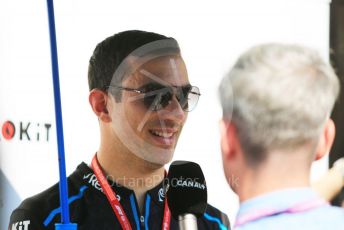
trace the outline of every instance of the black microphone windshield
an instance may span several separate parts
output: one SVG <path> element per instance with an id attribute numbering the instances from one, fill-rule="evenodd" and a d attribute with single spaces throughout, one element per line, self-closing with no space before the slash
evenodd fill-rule
<path id="1" fill-rule="evenodd" d="M 176 219 L 178 219 L 178 216 L 185 214 L 193 214 L 198 217 L 203 215 L 206 209 L 207 205 L 207 191 L 205 179 L 202 171 L 200 167 L 197 163 L 185 161 L 174 161 L 170 166 L 167 179 L 168 186 L 167 195 L 168 206 L 169 206 L 172 216 Z"/>

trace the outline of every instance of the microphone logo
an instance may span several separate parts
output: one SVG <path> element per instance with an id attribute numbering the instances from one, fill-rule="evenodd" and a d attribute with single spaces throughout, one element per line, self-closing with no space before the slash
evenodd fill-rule
<path id="1" fill-rule="evenodd" d="M 196 181 L 190 180 L 183 180 L 181 179 L 176 181 L 178 182 L 176 183 L 177 187 L 182 187 L 193 188 L 197 188 L 203 190 L 207 189 L 205 188 L 207 187 L 203 184 Z M 172 185 L 173 187 L 173 184 Z"/>

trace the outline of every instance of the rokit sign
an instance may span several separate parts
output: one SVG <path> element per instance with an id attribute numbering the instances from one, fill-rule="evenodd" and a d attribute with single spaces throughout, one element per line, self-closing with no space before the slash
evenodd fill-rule
<path id="1" fill-rule="evenodd" d="M 17 121 L 19 122 L 14 122 L 10 120 L 7 120 L 3 122 L 0 121 L 0 126 L 1 130 L 0 141 L 9 141 L 13 140 L 26 141 L 43 141 L 47 142 L 51 139 L 50 138 L 51 123 L 29 122 Z"/>
<path id="2" fill-rule="evenodd" d="M 10 226 L 9 229 L 10 230 L 30 230 L 29 229 L 30 220 L 26 220 L 24 221 L 20 221 L 13 224 L 12 223 L 12 228 L 10 229 Z"/>

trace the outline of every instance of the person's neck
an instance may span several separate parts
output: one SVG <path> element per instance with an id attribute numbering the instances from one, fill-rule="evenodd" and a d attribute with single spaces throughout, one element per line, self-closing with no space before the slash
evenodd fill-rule
<path id="1" fill-rule="evenodd" d="M 142 159 L 138 158 L 135 154 L 118 152 L 108 149 L 107 150 L 100 148 L 97 153 L 97 157 L 98 161 L 106 176 L 111 180 L 121 185 L 134 191 L 141 212 L 142 212 L 144 204 L 146 192 L 161 183 L 164 178 L 164 167 L 160 165 L 155 165 L 147 162 Z"/>
<path id="2" fill-rule="evenodd" d="M 295 161 L 290 161 L 290 159 L 285 159 L 277 157 L 273 159 L 270 159 L 262 165 L 255 169 L 249 168 L 245 170 L 243 168 L 241 175 L 239 179 L 240 183 L 236 190 L 237 193 L 241 202 L 245 201 L 252 198 L 271 192 L 275 191 L 289 188 L 306 187 L 310 187 L 310 179 L 309 181 L 310 173 L 310 168 L 305 166 L 305 161 L 298 163 L 298 160 L 302 159 L 294 159 Z"/>

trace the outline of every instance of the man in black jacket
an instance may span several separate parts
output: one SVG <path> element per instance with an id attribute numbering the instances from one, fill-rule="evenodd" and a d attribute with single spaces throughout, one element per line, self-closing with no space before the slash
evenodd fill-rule
<path id="1" fill-rule="evenodd" d="M 90 60 L 88 76 L 90 90 L 89 99 L 90 104 L 99 121 L 100 131 L 100 146 L 90 165 L 80 164 L 76 170 L 69 178 L 69 202 L 71 221 L 78 224 L 78 229 L 178 229 L 178 222 L 171 217 L 167 204 L 163 184 L 165 173 L 164 165 L 171 161 L 180 133 L 187 117 L 187 113 L 196 106 L 200 93 L 198 88 L 189 83 L 187 71 L 176 40 L 159 34 L 142 31 L 124 31 L 108 38 L 98 44 Z M 58 184 L 42 193 L 25 200 L 12 214 L 9 229 L 19 229 L 23 230 L 34 229 L 54 229 L 54 224 L 60 222 L 61 209 L 59 205 Z M 227 216 L 208 204 L 206 212 L 198 221 L 198 229 L 227 229 L 229 225 Z"/>

